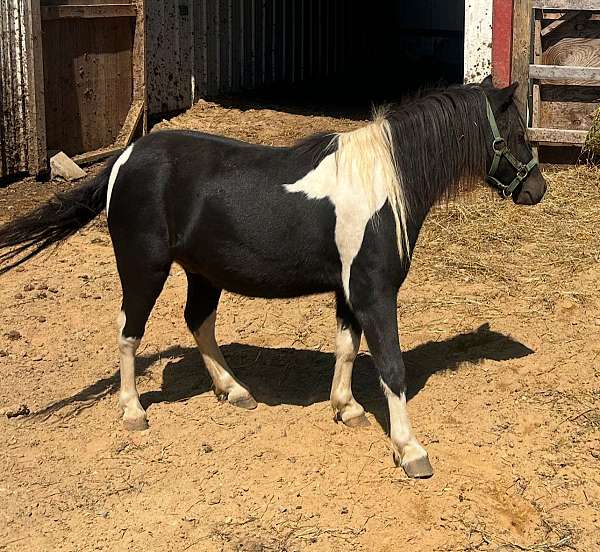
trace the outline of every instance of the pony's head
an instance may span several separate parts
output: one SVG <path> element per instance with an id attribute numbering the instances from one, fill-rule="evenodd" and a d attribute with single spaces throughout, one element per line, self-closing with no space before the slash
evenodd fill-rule
<path id="1" fill-rule="evenodd" d="M 540 171 L 538 165 L 526 136 L 526 128 L 514 102 L 514 94 L 519 83 L 514 83 L 504 88 L 494 88 L 491 77 L 487 77 L 480 85 L 487 99 L 487 113 L 490 127 L 487 169 L 487 180 L 489 184 L 498 189 L 505 198 L 511 196 L 516 204 L 533 205 L 539 203 L 544 195 L 547 187 L 545 180 Z"/>

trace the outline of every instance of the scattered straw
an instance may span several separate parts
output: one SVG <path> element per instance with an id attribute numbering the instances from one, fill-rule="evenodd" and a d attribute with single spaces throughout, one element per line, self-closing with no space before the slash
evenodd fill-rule
<path id="1" fill-rule="evenodd" d="M 600 155 L 600 107 L 598 107 L 594 113 L 592 121 L 592 125 L 590 129 L 586 138 L 585 146 L 585 150 L 589 151 L 595 155 Z"/>

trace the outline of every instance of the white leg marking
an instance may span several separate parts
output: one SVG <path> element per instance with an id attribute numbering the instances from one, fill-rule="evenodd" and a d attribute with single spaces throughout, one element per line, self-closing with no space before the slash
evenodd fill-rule
<path id="1" fill-rule="evenodd" d="M 107 217 L 108 215 L 110 202 L 113 190 L 118 174 L 120 167 L 125 164 L 128 160 L 132 152 L 133 148 L 133 143 L 124 150 L 116 161 L 111 170 L 109 177 L 107 192 L 106 209 Z"/>
<path id="2" fill-rule="evenodd" d="M 230 403 L 237 404 L 246 408 L 254 408 L 257 404 L 249 392 L 233 375 L 217 344 L 215 336 L 215 329 L 216 311 L 213 311 L 196 332 L 192 332 L 207 369 L 212 379 L 217 396 L 225 396 Z"/>
<path id="3" fill-rule="evenodd" d="M 119 399 L 120 406 L 123 411 L 123 421 L 126 428 L 135 430 L 146 429 L 147 425 L 146 414 L 139 401 L 139 395 L 136 387 L 135 378 L 135 354 L 140 343 L 139 339 L 123 337 L 122 333 L 126 320 L 125 312 L 121 311 L 117 319 L 118 329 L 118 345 L 120 353 L 120 373 L 121 385 Z"/>
<path id="4" fill-rule="evenodd" d="M 387 399 L 390 416 L 390 435 L 393 446 L 395 450 L 398 454 L 403 467 L 409 463 L 427 456 L 426 450 L 422 447 L 414 435 L 408 414 L 406 403 L 406 398 L 404 392 L 399 396 L 392 392 L 385 383 L 380 381 Z"/>
<path id="5" fill-rule="evenodd" d="M 336 362 L 330 397 L 333 410 L 341 418 L 343 422 L 352 425 L 351 420 L 361 419 L 364 415 L 364 409 L 353 397 L 351 386 L 353 365 L 355 359 L 360 345 L 360 337 L 349 327 L 344 328 L 340 319 L 338 319 L 337 324 L 336 347 Z"/>

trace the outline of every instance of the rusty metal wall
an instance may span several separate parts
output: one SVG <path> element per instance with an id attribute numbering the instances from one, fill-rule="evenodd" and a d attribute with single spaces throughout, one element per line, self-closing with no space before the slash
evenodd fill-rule
<path id="1" fill-rule="evenodd" d="M 27 101 L 28 95 L 27 78 L 26 31 L 26 8 L 24 0 L 0 0 L 0 177 L 8 176 L 23 171 L 27 170 L 28 136 L 28 122 Z"/>
<path id="2" fill-rule="evenodd" d="M 188 107 L 197 99 L 263 87 L 277 83 L 290 83 L 329 76 L 343 69 L 351 57 L 348 51 L 352 46 L 350 21 L 354 3 L 346 0 L 147 0 L 148 96 L 150 113 L 162 113 Z"/>

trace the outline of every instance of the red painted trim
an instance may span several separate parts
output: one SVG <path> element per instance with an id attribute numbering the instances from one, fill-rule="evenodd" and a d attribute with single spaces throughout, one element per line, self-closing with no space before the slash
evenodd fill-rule
<path id="1" fill-rule="evenodd" d="M 492 73 L 495 86 L 505 86 L 510 85 L 512 44 L 512 28 L 513 0 L 493 0 L 492 39 Z"/>

